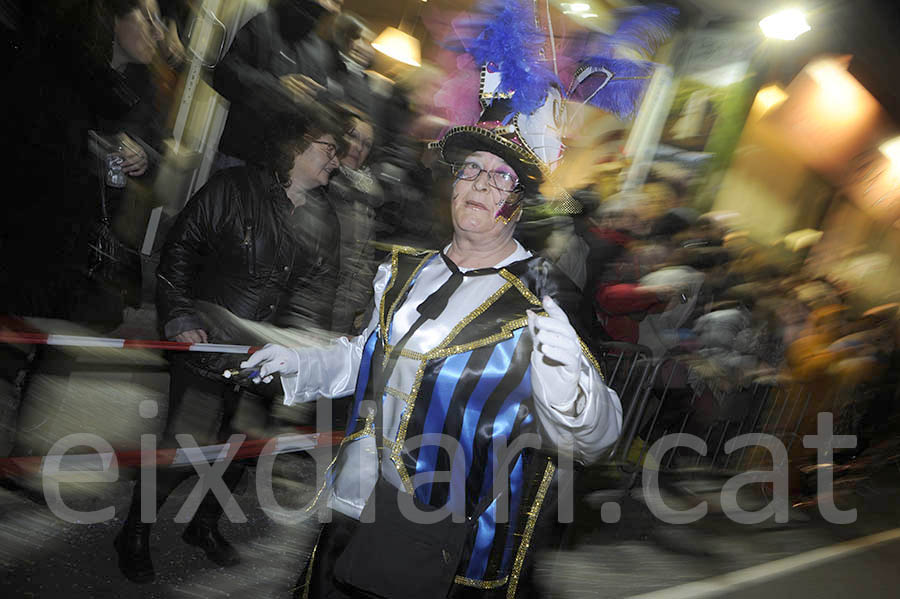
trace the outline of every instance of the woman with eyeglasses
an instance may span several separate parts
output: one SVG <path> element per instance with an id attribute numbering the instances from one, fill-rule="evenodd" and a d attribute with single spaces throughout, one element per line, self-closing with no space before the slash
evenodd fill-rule
<path id="1" fill-rule="evenodd" d="M 339 251 L 339 224 L 325 188 L 344 151 L 344 124 L 329 113 L 284 114 L 275 119 L 268 134 L 263 167 L 235 167 L 218 171 L 181 211 L 166 238 L 157 272 L 157 319 L 167 339 L 188 343 L 255 343 L 255 339 L 239 338 L 224 331 L 220 320 L 210 313 L 223 310 L 244 320 L 271 323 L 280 327 L 328 329 L 335 300 Z M 175 434 L 191 434 L 199 445 L 222 443 L 230 434 L 233 416 L 240 400 L 265 405 L 269 402 L 255 393 L 236 391 L 233 382 L 222 377 L 223 370 L 236 367 L 241 358 L 229 359 L 229 355 L 180 352 L 172 356 L 171 382 L 165 441 L 173 447 Z M 155 578 L 149 545 L 150 524 L 141 521 L 141 484 L 137 481 L 128 517 L 115 542 L 121 571 L 134 582 L 146 582 Z M 239 554 L 219 532 L 217 524 L 224 508 L 211 493 L 202 503 L 182 539 L 204 551 L 220 567 L 238 564 Z M 157 472 L 156 507 L 162 506 L 171 491 L 192 474 L 190 470 L 162 469 Z M 244 466 L 233 462 L 222 478 L 232 490 L 242 477 Z"/>
<path id="2" fill-rule="evenodd" d="M 279 373 L 287 404 L 354 394 L 346 433 L 321 493 L 334 513 L 321 530 L 309 562 L 294 590 L 296 597 L 531 597 L 532 552 L 539 543 L 538 519 L 556 517 L 553 505 L 560 457 L 593 460 L 618 437 L 622 416 L 618 396 L 604 385 L 599 369 L 570 322 L 580 293 L 547 259 L 535 256 L 513 237 L 525 196 L 536 194 L 549 169 L 504 123 L 502 116 L 474 126 L 452 128 L 439 144 L 444 160 L 452 164 L 452 239 L 439 250 L 423 251 L 397 246 L 374 278 L 375 307 L 363 334 L 321 349 L 292 349 L 270 344 L 241 365 L 258 369 L 261 383 Z M 382 509 L 405 497 L 420 514 L 441 508 L 444 523 L 449 513 L 467 517 L 464 543 L 433 550 L 416 529 L 406 533 L 405 519 L 386 519 Z"/>

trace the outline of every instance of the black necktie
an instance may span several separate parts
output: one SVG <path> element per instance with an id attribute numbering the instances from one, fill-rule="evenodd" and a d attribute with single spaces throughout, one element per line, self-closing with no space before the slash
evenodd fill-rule
<path id="1" fill-rule="evenodd" d="M 417 309 L 421 316 L 419 320 L 430 319 L 436 319 L 445 310 L 451 296 L 461 284 L 465 276 L 479 276 L 498 273 L 498 268 L 483 268 L 470 270 L 464 273 L 460 271 L 456 264 L 441 251 L 440 255 L 451 274 L 450 278 L 439 288 L 420 304 Z"/>
<path id="2" fill-rule="evenodd" d="M 415 332 L 429 319 L 435 319 L 445 310 L 451 296 L 461 284 L 465 276 L 478 276 L 494 274 L 500 271 L 496 268 L 483 268 L 470 270 L 464 273 L 441 250 L 440 255 L 451 274 L 450 278 L 433 293 L 426 298 L 417 308 L 420 315 L 403 336 L 392 348 L 382 371 L 376 374 L 375 384 L 372 388 L 374 392 L 371 396 L 367 395 L 366 399 L 382 397 L 386 383 L 390 378 L 401 352 Z M 376 443 L 379 453 L 383 451 L 383 416 L 379 407 L 374 423 Z"/>

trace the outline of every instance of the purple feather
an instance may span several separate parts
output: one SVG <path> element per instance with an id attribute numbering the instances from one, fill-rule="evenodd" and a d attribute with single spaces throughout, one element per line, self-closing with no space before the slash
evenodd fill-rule
<path id="1" fill-rule="evenodd" d="M 587 65 L 607 68 L 614 75 L 605 87 L 587 101 L 592 105 L 612 113 L 622 120 L 631 119 L 640 102 L 647 83 L 655 67 L 654 63 L 644 60 L 633 60 L 622 56 L 622 50 L 630 50 L 648 58 L 667 40 L 676 21 L 678 10 L 667 6 L 629 8 L 617 11 L 620 21 L 616 32 L 612 35 L 594 34 L 587 44 L 589 56 L 580 62 Z M 590 96 L 582 91 L 578 94 L 583 97 Z"/>
<path id="2" fill-rule="evenodd" d="M 611 57 L 618 55 L 621 50 L 630 49 L 638 52 L 646 58 L 650 58 L 669 37 L 679 14 L 678 10 L 673 7 L 656 5 L 647 7 L 634 7 L 617 10 L 615 14 L 620 21 L 616 32 L 610 35 L 595 33 L 586 53 L 592 55 L 603 55 Z"/>
<path id="3" fill-rule="evenodd" d="M 509 103 L 513 111 L 530 114 L 543 104 L 550 86 L 559 82 L 546 60 L 541 55 L 541 50 L 548 38 L 536 23 L 533 3 L 527 0 L 490 0 L 481 4 L 479 14 L 471 18 L 454 22 L 457 38 L 449 41 L 448 47 L 456 49 L 460 47 L 475 58 L 476 64 L 497 68 L 501 74 L 500 92 L 515 92 Z"/>
<path id="4" fill-rule="evenodd" d="M 654 70 L 655 64 L 651 62 L 622 60 L 604 60 L 601 65 L 613 72 L 613 76 L 607 85 L 588 102 L 592 105 L 614 114 L 621 120 L 628 120 L 632 117 L 642 98 L 647 83 Z"/>

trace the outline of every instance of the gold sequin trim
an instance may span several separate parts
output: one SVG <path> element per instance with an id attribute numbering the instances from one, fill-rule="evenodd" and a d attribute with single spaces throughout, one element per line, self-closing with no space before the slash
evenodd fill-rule
<path id="1" fill-rule="evenodd" d="M 442 152 L 446 141 L 456 134 L 463 132 L 473 133 L 483 137 L 487 137 L 515 153 L 524 164 L 537 167 L 546 177 L 550 174 L 549 167 L 545 164 L 536 156 L 527 150 L 522 146 L 506 139 L 482 127 L 472 126 L 461 126 L 455 127 L 448 131 L 439 143 Z"/>
<path id="2" fill-rule="evenodd" d="M 598 362 L 595 357 L 587 346 L 579 336 L 578 340 L 583 353 L 588 360 L 591 365 L 596 369 L 601 379 L 601 380 L 605 382 L 605 378 Z"/>
<path id="3" fill-rule="evenodd" d="M 512 571 L 510 575 L 510 583 L 507 592 L 507 599 L 514 599 L 517 588 L 518 580 L 531 540 L 534 530 L 537 518 L 539 514 L 548 489 L 555 472 L 555 467 L 552 460 L 548 459 L 544 474 L 531 509 L 528 513 L 528 518 L 514 562 Z"/>
<path id="4" fill-rule="evenodd" d="M 541 300 L 534 295 L 520 279 L 505 269 L 500 269 L 499 274 L 516 288 L 528 301 L 537 306 L 542 306 Z"/>
<path id="5" fill-rule="evenodd" d="M 421 360 L 425 359 L 425 355 L 418 352 L 413 351 L 404 349 L 402 349 L 400 354 L 402 358 L 403 357 L 421 361 Z"/>
<path id="6" fill-rule="evenodd" d="M 402 450 L 402 446 L 398 446 L 398 445 L 394 440 L 387 437 L 383 435 L 383 442 L 384 446 L 391 450 L 390 451 L 392 456 L 396 449 L 398 453 Z"/>
<path id="7" fill-rule="evenodd" d="M 365 436 L 374 435 L 374 425 L 372 421 L 367 417 L 365 426 L 360 430 L 354 433 L 343 438 L 341 442 L 341 445 L 355 440 Z"/>
<path id="8" fill-rule="evenodd" d="M 425 359 L 425 354 L 405 349 L 401 349 L 400 355 L 401 357 L 410 358 L 419 361 Z M 386 364 L 389 356 L 394 350 L 395 346 L 391 345 L 386 345 L 384 352 L 385 356 L 383 360 L 384 364 Z"/>
<path id="9" fill-rule="evenodd" d="M 425 354 L 426 360 L 436 357 L 436 352 L 447 347 L 452 340 L 457 336 L 462 329 L 483 313 L 505 293 L 511 287 L 511 283 L 505 283 L 482 303 L 460 321 L 453 328 L 441 343 L 434 349 Z"/>
<path id="10" fill-rule="evenodd" d="M 385 388 L 385 393 L 397 398 L 401 399 L 407 402 L 409 402 L 411 398 L 409 394 L 403 392 L 391 387 L 387 386 Z"/>
<path id="11" fill-rule="evenodd" d="M 325 479 L 313 499 L 304 509 L 305 513 L 314 508 L 317 504 L 321 495 L 328 485 L 327 480 L 327 476 L 329 472 L 333 467 L 339 457 L 341 448 L 343 446 L 344 440 L 342 440 L 338 450 L 323 474 Z"/>
<path id="12" fill-rule="evenodd" d="M 430 251 L 425 254 L 423 258 L 413 271 L 402 287 L 381 324 L 382 334 L 382 338 L 386 348 L 387 348 L 389 340 L 388 335 L 390 322 L 392 322 L 393 314 L 399 303 L 404 297 L 407 290 L 420 271 L 435 253 L 434 251 Z M 392 257 L 392 281 L 396 274 L 396 266 L 398 253 L 395 252 Z M 389 289 L 386 289 L 382 299 L 386 296 Z M 385 358 L 389 353 L 385 348 Z"/>
<path id="13" fill-rule="evenodd" d="M 514 330 L 527 326 L 527 318 L 522 318 L 507 322 L 501 326 L 501 332 L 490 336 L 467 343 L 434 350 L 428 353 L 427 359 L 432 359 L 462 353 L 511 338 Z"/>
<path id="14" fill-rule="evenodd" d="M 372 241 L 368 244 L 375 248 L 383 251 L 387 251 L 392 253 L 396 252 L 411 255 L 419 255 L 433 250 L 419 248 L 415 248 L 410 246 L 397 245 L 383 242 Z"/>
<path id="15" fill-rule="evenodd" d="M 356 432 L 342 438 L 335 456 L 325 470 L 326 479 L 318 490 L 312 502 L 304 508 L 304 511 L 309 511 L 317 504 L 322 493 L 328 485 L 327 482 L 327 474 L 333 467 L 339 457 L 343 447 L 345 444 L 366 436 L 375 436 L 374 423 L 374 414 L 366 415 L 365 423 L 362 429 Z"/>
<path id="16" fill-rule="evenodd" d="M 455 584 L 483 589 L 493 589 L 501 587 L 507 583 L 509 578 L 508 576 L 495 580 L 479 580 L 467 578 L 460 576 L 455 576 L 454 581 Z"/>
<path id="17" fill-rule="evenodd" d="M 393 252 L 391 256 L 391 275 L 386 287 L 382 295 L 379 310 L 379 322 L 382 333 L 382 339 L 384 336 L 383 332 L 386 330 L 385 321 L 385 305 L 388 292 L 391 290 L 396 280 L 398 269 L 398 252 Z"/>
<path id="18" fill-rule="evenodd" d="M 422 360 L 418 366 L 413 384 L 406 405 L 401 413 L 400 421 L 397 434 L 392 449 L 391 458 L 406 489 L 411 494 L 415 493 L 411 482 L 409 474 L 400 456 L 400 453 L 405 441 L 408 426 L 416 401 L 420 385 L 424 376 L 426 361 Z"/>
<path id="19" fill-rule="evenodd" d="M 315 544 L 311 553 L 309 562 L 307 567 L 307 571 L 304 584 L 304 590 L 302 595 L 302 599 L 309 599 L 309 592 L 314 562 L 318 545 L 318 536 Z"/>

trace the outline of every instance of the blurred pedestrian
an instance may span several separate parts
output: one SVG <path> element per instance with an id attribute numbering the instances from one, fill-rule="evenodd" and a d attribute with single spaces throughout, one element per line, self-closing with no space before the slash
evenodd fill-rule
<path id="1" fill-rule="evenodd" d="M 268 136 L 265 159 L 268 168 L 235 167 L 218 172 L 186 205 L 167 236 L 157 273 L 157 308 L 160 325 L 167 339 L 186 343 L 239 342 L 243 340 L 223 337 L 200 307 L 201 301 L 214 304 L 243 319 L 290 327 L 329 327 L 334 300 L 340 247 L 338 219 L 324 189 L 344 152 L 343 124 L 327 115 L 283 115 Z M 226 354 L 173 353 L 169 408 L 163 443 L 173 445 L 175 435 L 191 433 L 199 445 L 224 441 L 231 432 L 231 421 L 241 399 L 259 400 L 222 378 L 222 371 L 237 364 L 228 362 Z M 149 544 L 150 524 L 141 520 L 141 483 L 136 482 L 129 514 L 115 542 L 121 571 L 133 582 L 146 582 L 155 578 Z M 182 538 L 203 550 L 219 566 L 238 564 L 239 554 L 217 530 L 222 507 L 213 493 L 207 493 Z M 157 472 L 155 496 L 157 510 L 182 481 L 193 474 L 190 470 L 166 469 Z M 242 477 L 244 465 L 232 462 L 222 478 L 232 491 Z"/>
<path id="2" fill-rule="evenodd" d="M 361 320 L 369 305 L 372 295 L 370 282 L 376 270 L 374 242 L 376 229 L 376 213 L 383 201 L 383 192 L 367 163 L 374 140 L 374 127 L 362 114 L 351 118 L 351 123 L 347 136 L 348 148 L 347 153 L 342 159 L 339 171 L 331 182 L 331 190 L 341 229 L 341 255 L 340 278 L 337 294 L 341 301 L 335 306 L 332 330 L 341 333 L 358 333 L 364 325 Z"/>
<path id="3" fill-rule="evenodd" d="M 244 163 L 259 165 L 264 157 L 264 133 L 278 114 L 296 112 L 327 88 L 329 77 L 336 67 L 333 49 L 315 32 L 318 22 L 327 15 L 340 12 L 342 0 L 277 0 L 241 28 L 228 51 L 214 71 L 213 88 L 230 102 L 228 117 L 220 141 L 216 168 L 223 168 Z"/>
<path id="4" fill-rule="evenodd" d="M 29 197 L 5 216 L 0 247 L 7 255 L 14 251 L 17 259 L 5 261 L 0 272 L 0 284 L 4 289 L 2 312 L 70 319 L 108 330 L 120 324 L 125 306 L 139 306 L 141 299 L 141 265 L 138 250 L 154 200 L 151 189 L 164 131 L 163 116 L 156 102 L 157 86 L 147 66 L 156 59 L 164 33 L 155 0 L 84 0 L 70 3 L 53 2 L 31 7 L 33 43 L 23 49 L 23 61 L 11 65 L 7 80 L 17 88 L 4 96 L 3 135 L 16 149 L 6 158 L 12 197 Z"/>

